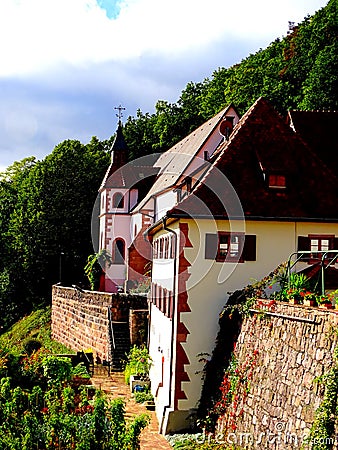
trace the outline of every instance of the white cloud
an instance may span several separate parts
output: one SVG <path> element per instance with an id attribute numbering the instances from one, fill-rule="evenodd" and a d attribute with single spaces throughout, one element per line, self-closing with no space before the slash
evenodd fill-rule
<path id="1" fill-rule="evenodd" d="M 289 20 L 297 22 L 326 4 L 326 0 L 207 0 L 100 0 L 101 4 L 115 4 L 115 13 L 110 20 L 104 9 L 100 8 L 95 0 L 0 0 L 0 88 L 1 92 L 0 113 L 0 168 L 32 154 L 40 158 L 51 152 L 54 146 L 66 139 L 77 139 L 87 143 L 94 134 L 104 140 L 115 132 L 116 119 L 113 107 L 121 103 L 126 107 L 125 117 L 136 114 L 137 109 L 153 112 L 156 101 L 160 99 L 175 102 L 189 81 L 201 81 L 220 66 L 228 67 L 270 43 L 275 38 L 286 34 Z"/>
<path id="2" fill-rule="evenodd" d="M 226 37 L 248 38 L 259 41 L 264 35 L 269 39 L 286 33 L 288 20 L 301 21 L 308 11 L 312 13 L 326 3 L 322 0 L 287 0 L 277 2 L 269 0 L 239 0 L 235 1 L 223 0 L 207 0 L 209 2 L 194 0 L 126 0 L 119 2 L 120 14 L 114 19 L 108 19 L 104 10 L 99 7 L 95 0 L 0 0 L 0 38 L 2 43 L 0 69 L 0 76 L 19 74 L 32 73 L 56 66 L 61 63 L 85 67 L 91 63 L 134 58 L 150 53 L 160 54 L 170 56 L 204 48 Z"/>

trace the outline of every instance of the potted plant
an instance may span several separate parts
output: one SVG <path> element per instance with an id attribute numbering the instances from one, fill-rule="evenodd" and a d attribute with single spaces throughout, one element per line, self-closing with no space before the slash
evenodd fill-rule
<path id="1" fill-rule="evenodd" d="M 135 392 L 134 391 L 135 386 L 145 387 L 149 387 L 150 383 L 149 376 L 149 371 L 151 363 L 151 359 L 148 352 L 147 348 L 144 346 L 139 347 L 133 346 L 130 351 L 127 357 L 127 360 L 124 371 L 125 379 L 126 383 L 130 385 L 131 392 Z"/>
<path id="2" fill-rule="evenodd" d="M 285 281 L 286 285 L 283 290 L 282 294 L 282 298 L 287 301 L 291 304 L 299 304 L 303 303 L 303 299 L 304 293 L 308 290 L 309 286 L 309 280 L 304 274 L 300 273 L 291 273 Z"/>
<path id="3" fill-rule="evenodd" d="M 338 289 L 332 291 L 327 294 L 329 298 L 334 306 L 335 309 L 338 309 Z"/>
<path id="4" fill-rule="evenodd" d="M 319 295 L 321 296 L 317 297 L 317 301 L 319 305 L 320 308 L 331 309 L 333 309 L 332 301 L 330 297 L 330 295 Z"/>
<path id="5" fill-rule="evenodd" d="M 304 291 L 300 292 L 300 296 L 302 297 L 302 301 L 305 306 L 316 306 L 317 302 L 316 301 L 316 294 L 312 292 L 307 290 L 302 290 Z"/>
<path id="6" fill-rule="evenodd" d="M 284 299 L 290 303 L 291 304 L 295 305 L 300 303 L 301 296 L 300 298 L 299 290 L 296 288 L 292 288 L 292 287 L 286 289 L 283 294 Z"/>

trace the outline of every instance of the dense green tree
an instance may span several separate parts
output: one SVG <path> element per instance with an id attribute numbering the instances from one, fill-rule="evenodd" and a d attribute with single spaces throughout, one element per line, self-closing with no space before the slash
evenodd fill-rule
<path id="1" fill-rule="evenodd" d="M 303 98 L 300 104 L 301 108 L 306 110 L 319 109 L 328 109 L 337 110 L 338 108 L 338 41 L 330 46 L 325 47 L 322 51 L 320 51 L 312 68 L 302 88 Z"/>
<path id="2" fill-rule="evenodd" d="M 22 259 L 14 244 L 15 239 L 10 230 L 11 219 L 15 211 L 20 190 L 24 181 L 29 175 L 36 162 L 35 157 L 28 157 L 9 166 L 6 171 L 0 174 L 0 252 L 1 256 L 0 261 L 0 309 L 5 312 L 0 319 L 0 328 L 5 328 L 9 325 L 25 311 L 22 306 L 25 304 L 24 297 L 21 302 L 22 282 Z"/>
<path id="3" fill-rule="evenodd" d="M 154 145 L 155 139 L 154 126 L 155 116 L 148 113 L 144 114 L 139 109 L 137 112 L 136 118 L 129 116 L 124 127 L 124 136 L 128 147 L 130 151 L 129 158 L 131 160 L 138 158 L 144 155 L 150 154 L 154 152 Z"/>
<path id="4" fill-rule="evenodd" d="M 289 31 L 283 39 L 277 39 L 266 48 L 250 55 L 239 63 L 228 68 L 220 67 L 211 76 L 200 83 L 189 82 L 176 103 L 169 103 L 163 100 L 157 102 L 155 114 L 149 115 L 138 111 L 136 118 L 129 118 L 126 127 L 131 155 L 136 156 L 154 151 L 163 151 L 169 148 L 195 128 L 227 105 L 233 103 L 242 115 L 261 95 L 268 98 L 283 115 L 288 109 L 321 108 L 335 108 L 338 101 L 336 73 L 338 26 L 338 0 L 330 0 L 326 7 L 322 8 L 312 17 L 306 17 L 304 21 Z"/>
<path id="5" fill-rule="evenodd" d="M 227 77 L 227 69 L 223 67 L 213 72 L 211 79 L 206 78 L 204 81 L 204 90 L 201 99 L 200 112 L 202 117 L 206 119 L 213 116 L 225 106 L 226 99 L 225 98 L 225 84 Z"/>
<path id="6" fill-rule="evenodd" d="M 2 256 L 0 275 L 0 302 L 6 300 L 21 307 L 21 312 L 25 312 L 35 305 L 49 302 L 52 284 L 59 281 L 69 284 L 78 283 L 84 280 L 84 268 L 87 257 L 92 252 L 91 229 L 91 216 L 98 189 L 109 162 L 109 155 L 106 151 L 106 143 L 94 138 L 86 146 L 77 141 L 65 141 L 57 146 L 51 154 L 41 161 L 25 161 L 16 164 L 7 170 L 0 184 L 1 197 L 0 204 L 0 217 Z"/>

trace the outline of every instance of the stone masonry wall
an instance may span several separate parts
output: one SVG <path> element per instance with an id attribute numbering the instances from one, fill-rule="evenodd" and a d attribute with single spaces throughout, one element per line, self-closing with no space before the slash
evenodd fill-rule
<path id="1" fill-rule="evenodd" d="M 300 448 L 312 425 L 315 411 L 321 403 L 324 391 L 322 386 L 315 382 L 316 377 L 323 375 L 332 366 L 333 353 L 337 340 L 338 311 L 281 303 L 277 303 L 271 311 L 274 315 L 268 315 L 263 318 L 256 314 L 244 319 L 235 347 L 235 353 L 238 364 L 237 369 L 247 374 L 247 394 L 241 393 L 227 412 L 218 422 L 218 431 L 227 444 L 234 443 L 241 448 L 286 450 Z M 231 422 L 236 425 L 228 427 Z M 306 449 L 311 447 L 307 444 Z"/>
<path id="2" fill-rule="evenodd" d="M 148 309 L 144 310 L 136 310 L 130 309 L 129 316 L 129 321 L 130 337 L 131 345 L 135 345 L 139 346 L 147 343 L 148 319 L 149 313 Z"/>
<path id="3" fill-rule="evenodd" d="M 117 321 L 129 321 L 129 308 L 138 309 L 142 309 L 147 308 L 147 300 L 144 296 L 87 291 L 67 287 L 53 286 L 52 297 L 52 338 L 75 351 L 79 351 L 88 349 L 92 349 L 95 356 L 97 356 L 102 360 L 109 360 L 108 313 L 108 308 L 111 309 L 112 320 Z"/>

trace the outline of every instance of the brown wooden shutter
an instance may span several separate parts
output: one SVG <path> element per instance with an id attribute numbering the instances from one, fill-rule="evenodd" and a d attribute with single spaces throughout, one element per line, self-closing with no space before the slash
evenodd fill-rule
<path id="1" fill-rule="evenodd" d="M 213 234 L 207 233 L 205 237 L 205 259 L 208 259 L 215 260 L 217 255 L 218 247 L 218 236 L 217 234 Z"/>
<path id="2" fill-rule="evenodd" d="M 298 236 L 298 251 L 309 251 L 310 249 L 310 238 L 307 236 Z M 304 261 L 308 261 L 310 259 L 310 255 L 309 254 L 305 254 L 302 258 L 299 258 Z"/>
<path id="3" fill-rule="evenodd" d="M 338 239 L 336 236 L 333 240 L 333 250 L 338 250 Z"/>
<path id="4" fill-rule="evenodd" d="M 256 261 L 256 235 L 245 235 L 245 239 L 243 251 L 242 255 L 242 259 L 245 261 Z"/>

